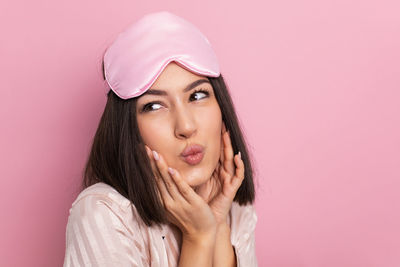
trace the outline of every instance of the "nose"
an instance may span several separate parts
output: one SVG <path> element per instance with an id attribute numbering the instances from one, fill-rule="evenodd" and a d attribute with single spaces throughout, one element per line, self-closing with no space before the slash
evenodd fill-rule
<path id="1" fill-rule="evenodd" d="M 180 105 L 179 107 L 176 107 L 175 112 L 175 136 L 180 139 L 187 139 L 191 137 L 197 130 L 197 128 L 194 114 L 193 113 L 188 107 L 184 105 Z"/>

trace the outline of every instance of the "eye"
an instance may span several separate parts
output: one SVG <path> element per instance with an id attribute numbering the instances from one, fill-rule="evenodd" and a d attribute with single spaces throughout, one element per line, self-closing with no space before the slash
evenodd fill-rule
<path id="1" fill-rule="evenodd" d="M 208 90 L 204 89 L 196 89 L 190 96 L 190 100 L 194 100 L 194 101 L 203 99 L 204 98 L 209 97 L 210 94 Z M 162 103 L 160 102 L 150 102 L 146 104 L 145 104 L 140 111 L 140 113 L 155 111 L 159 109 L 162 107 Z M 159 107 L 157 108 L 152 108 L 154 107 Z"/>
<path id="2" fill-rule="evenodd" d="M 147 112 L 155 110 L 159 110 L 158 109 L 154 109 L 151 107 L 156 106 L 161 106 L 161 103 L 155 102 L 152 102 L 145 104 L 141 110 L 141 112 Z"/>
<path id="3" fill-rule="evenodd" d="M 196 99 L 194 100 L 197 100 L 208 97 L 209 96 L 209 92 L 207 90 L 203 89 L 197 89 L 199 90 L 195 90 L 191 95 L 190 99 L 192 99 L 192 96 L 195 96 L 194 98 Z M 204 95 L 204 97 L 196 97 L 199 95 Z"/>

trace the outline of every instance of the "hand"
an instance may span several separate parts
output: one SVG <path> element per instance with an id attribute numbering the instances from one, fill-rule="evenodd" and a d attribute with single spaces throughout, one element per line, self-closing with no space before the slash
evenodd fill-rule
<path id="1" fill-rule="evenodd" d="M 162 202 L 167 213 L 167 219 L 181 230 L 184 236 L 194 237 L 198 237 L 215 234 L 217 225 L 212 211 L 205 201 L 199 196 L 196 193 L 181 176 L 177 170 L 168 167 L 161 154 L 154 154 L 148 146 L 145 146 L 156 181 Z"/>
<path id="2" fill-rule="evenodd" d="M 233 150 L 229 134 L 226 130 L 224 124 L 222 136 L 222 143 L 220 159 L 214 172 L 209 181 L 195 189 L 197 194 L 203 198 L 208 203 L 214 214 L 218 224 L 225 223 L 233 200 L 244 178 L 244 164 L 240 156 L 240 151 L 237 155 L 233 156 Z"/>

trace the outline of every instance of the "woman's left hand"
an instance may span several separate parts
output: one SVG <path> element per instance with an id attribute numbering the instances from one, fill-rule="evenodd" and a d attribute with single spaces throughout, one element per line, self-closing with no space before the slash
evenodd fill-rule
<path id="1" fill-rule="evenodd" d="M 221 149 L 220 159 L 216 168 L 209 182 L 196 189 L 196 193 L 205 199 L 208 203 L 215 216 L 217 223 L 227 223 L 227 216 L 230 210 L 232 203 L 237 191 L 244 180 L 244 164 L 240 156 L 240 151 L 238 154 L 234 155 L 229 132 L 225 131 L 225 127 L 222 136 L 222 143 L 223 147 Z"/>

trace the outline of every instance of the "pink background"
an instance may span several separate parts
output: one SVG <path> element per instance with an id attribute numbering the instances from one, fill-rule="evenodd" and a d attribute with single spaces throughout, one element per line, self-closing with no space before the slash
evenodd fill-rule
<path id="1" fill-rule="evenodd" d="M 259 186 L 256 207 L 259 219 L 256 231 L 256 243 L 259 266 L 324 266 L 374 266 L 379 267 L 400 266 L 400 5 L 398 1 L 294 1 L 142 1 L 104 0 L 76 1 L 16 1 L 1 1 L 0 8 L 0 58 L 1 86 L 0 109 L 1 131 L 1 166 L 0 195 L 1 211 L 0 266 L 61 266 L 64 258 L 65 230 L 69 209 L 78 192 L 77 188 L 94 133 L 106 101 L 102 88 L 100 65 L 102 52 L 122 29 L 148 12 L 168 10 L 187 19 L 199 27 L 211 41 L 229 85 L 255 161 Z"/>

